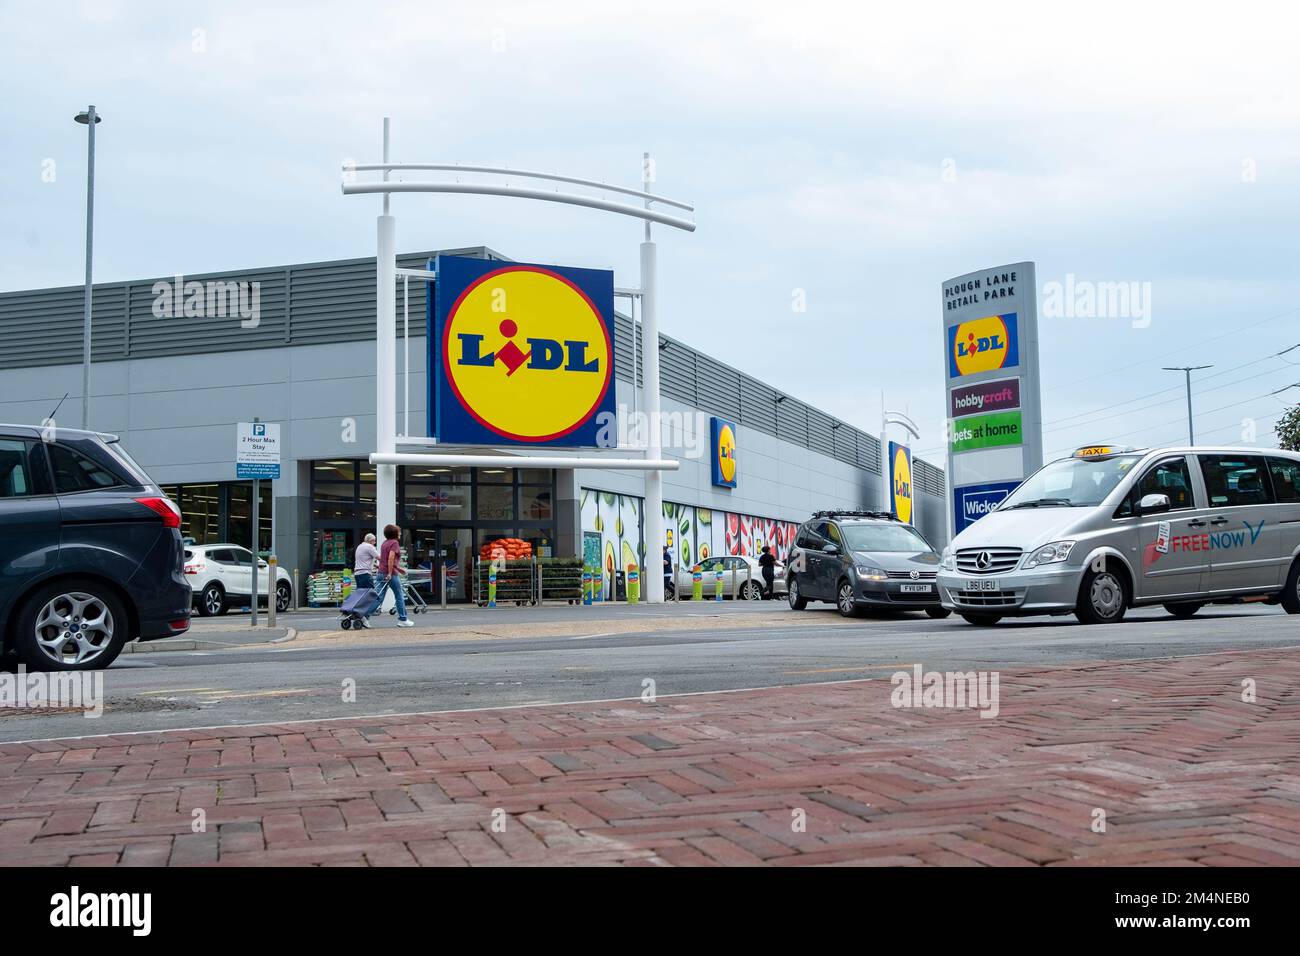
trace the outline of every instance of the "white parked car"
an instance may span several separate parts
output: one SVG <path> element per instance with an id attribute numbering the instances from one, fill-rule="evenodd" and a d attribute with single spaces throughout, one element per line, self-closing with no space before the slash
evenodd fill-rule
<path id="1" fill-rule="evenodd" d="M 244 547 L 226 543 L 186 544 L 184 572 L 192 587 L 194 604 L 201 616 L 225 614 L 233 607 L 247 606 L 252 596 L 252 553 Z M 293 588 L 291 575 L 284 569 L 277 566 L 275 591 L 277 611 L 286 611 L 292 603 Z M 266 605 L 269 590 L 268 563 L 259 559 L 259 606 Z"/>
<path id="2" fill-rule="evenodd" d="M 692 595 L 694 567 L 701 569 L 703 596 L 711 600 L 716 592 L 716 575 L 720 569 L 723 573 L 723 598 L 738 598 L 748 600 L 761 600 L 763 596 L 764 582 L 758 558 L 751 556 L 718 556 L 708 558 L 694 566 L 679 566 L 676 572 L 676 587 L 682 598 L 688 598 Z M 785 567 L 779 560 L 775 566 L 774 596 L 784 596 L 786 592 Z M 665 595 L 671 599 L 671 590 Z"/>

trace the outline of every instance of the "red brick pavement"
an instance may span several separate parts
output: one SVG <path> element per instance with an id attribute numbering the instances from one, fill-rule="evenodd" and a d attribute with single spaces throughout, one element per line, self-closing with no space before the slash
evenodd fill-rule
<path id="1" fill-rule="evenodd" d="M 661 699 L 656 703 L 616 702 L 158 733 L 0 745 L 0 863 L 65 865 L 319 864 L 324 865 L 750 865 L 1300 864 L 1300 654 L 1272 651 L 1000 673 L 1000 715 L 982 720 L 974 710 L 894 709 L 888 679 Z M 1257 682 L 1257 703 L 1240 700 L 1244 677 Z M 1106 833 L 1092 831 L 1095 808 L 1106 813 Z M 191 832 L 196 808 L 207 814 L 205 832 Z M 791 826 L 799 810 L 807 824 L 801 833 Z"/>

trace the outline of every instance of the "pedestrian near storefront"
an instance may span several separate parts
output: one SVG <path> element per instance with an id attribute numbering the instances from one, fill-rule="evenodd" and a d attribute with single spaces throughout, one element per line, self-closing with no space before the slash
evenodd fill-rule
<path id="1" fill-rule="evenodd" d="M 663 570 L 665 589 L 665 595 L 670 594 L 675 585 L 673 581 L 673 570 L 671 553 L 668 547 L 665 547 L 663 553 Z"/>
<path id="2" fill-rule="evenodd" d="M 356 588 L 375 588 L 374 576 L 379 558 L 379 551 L 376 546 L 376 536 L 371 533 L 365 535 L 363 542 L 356 548 L 354 564 L 354 584 Z"/>
<path id="3" fill-rule="evenodd" d="M 775 571 L 775 559 L 769 546 L 762 546 L 759 563 L 765 587 L 764 599 L 772 599 L 774 595 Z"/>
<path id="4" fill-rule="evenodd" d="M 404 595 L 400 578 L 406 572 L 401 563 L 401 549 L 399 541 L 401 530 L 398 526 L 390 524 L 384 527 L 385 540 L 379 551 L 378 581 L 377 590 L 381 597 L 381 602 L 376 608 L 376 613 L 382 606 L 382 599 L 387 589 L 391 588 L 394 594 L 399 627 L 410 627 L 414 624 L 407 618 Z"/>

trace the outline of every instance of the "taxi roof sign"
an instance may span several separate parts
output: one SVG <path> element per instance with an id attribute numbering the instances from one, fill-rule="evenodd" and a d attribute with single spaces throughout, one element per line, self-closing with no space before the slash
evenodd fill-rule
<path id="1" fill-rule="evenodd" d="M 1092 445 L 1079 447 L 1073 452 L 1071 457 L 1078 458 L 1095 458 L 1130 452 L 1136 450 L 1131 446 L 1105 445 Z"/>

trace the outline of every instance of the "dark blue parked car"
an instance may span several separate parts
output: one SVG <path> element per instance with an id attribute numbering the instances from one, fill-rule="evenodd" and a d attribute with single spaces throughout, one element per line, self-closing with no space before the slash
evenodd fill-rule
<path id="1" fill-rule="evenodd" d="M 179 511 L 123 449 L 115 436 L 60 428 L 0 425 L 0 633 L 5 654 L 14 654 L 31 670 L 81 670 L 108 667 L 129 640 L 149 640 L 172 636 L 188 630 L 192 591 L 184 576 Z"/>

